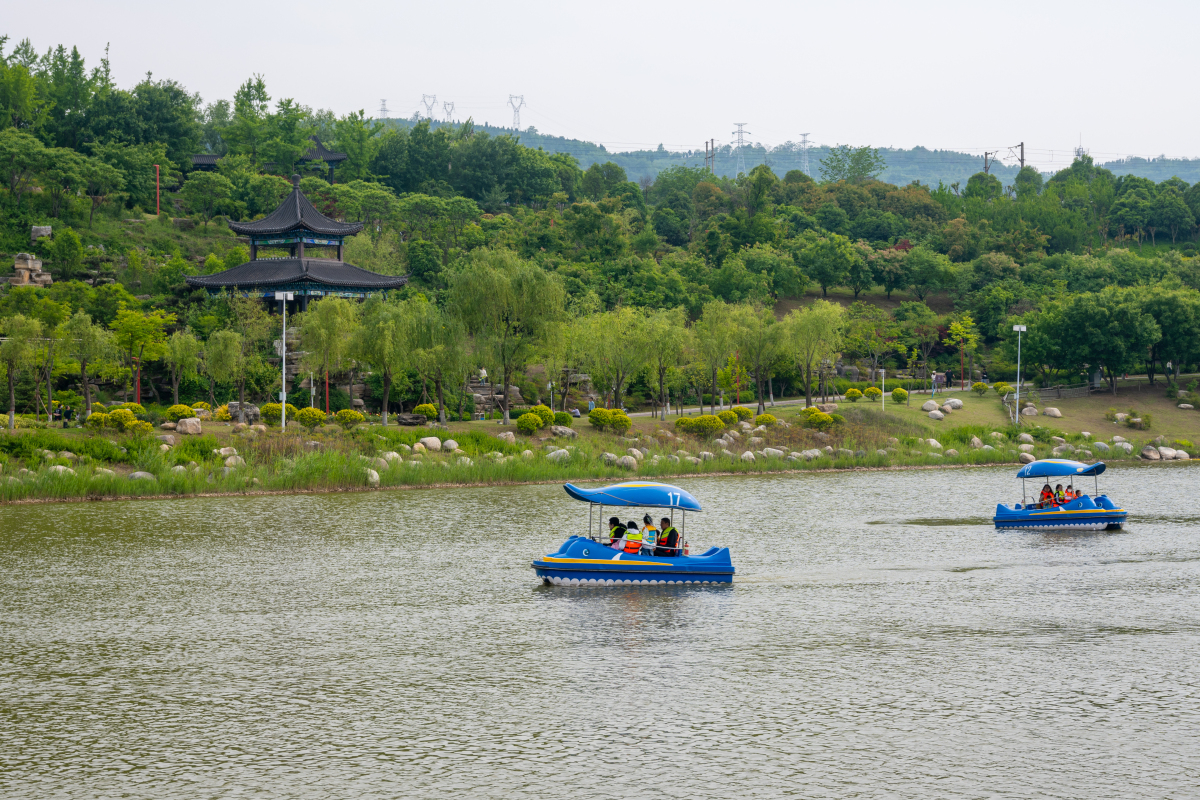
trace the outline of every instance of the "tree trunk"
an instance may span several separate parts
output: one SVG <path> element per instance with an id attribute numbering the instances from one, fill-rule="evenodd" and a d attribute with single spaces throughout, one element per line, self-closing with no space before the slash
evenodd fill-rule
<path id="1" fill-rule="evenodd" d="M 215 398 L 215 381 L 210 375 L 209 380 L 209 386 L 210 404 L 213 410 L 215 410 L 217 406 Z"/>
<path id="2" fill-rule="evenodd" d="M 812 370 L 810 365 L 806 365 L 804 372 L 804 379 L 805 401 L 806 399 L 805 407 L 809 407 L 812 405 L 811 400 L 812 396 L 811 391 L 812 387 L 811 386 Z"/>
<path id="3" fill-rule="evenodd" d="M 82 386 L 85 403 L 84 420 L 91 412 L 91 399 L 90 390 L 87 373 L 87 360 L 81 360 L 80 365 L 82 382 Z"/>
<path id="4" fill-rule="evenodd" d="M 239 423 L 245 423 L 245 409 L 244 390 L 245 380 L 243 376 L 238 382 L 239 410 Z"/>
<path id="5" fill-rule="evenodd" d="M 715 415 L 717 413 L 716 409 L 717 397 L 717 375 L 718 371 L 716 367 L 713 367 L 712 372 L 712 385 L 711 389 L 712 393 L 710 397 L 710 412 Z M 702 394 L 699 399 L 701 408 L 702 410 Z"/>
<path id="6" fill-rule="evenodd" d="M 665 398 L 664 373 L 661 367 L 658 371 L 659 382 L 659 417 L 664 421 L 666 420 L 667 412 L 666 413 Z"/>
<path id="7" fill-rule="evenodd" d="M 769 391 L 770 403 L 771 407 L 775 407 L 775 399 L 773 393 L 773 376 L 768 376 L 768 387 Z"/>
<path id="8" fill-rule="evenodd" d="M 463 407 L 465 400 L 466 386 L 464 383 L 464 387 L 460 390 L 459 395 L 457 413 L 458 422 L 463 420 Z"/>
<path id="9" fill-rule="evenodd" d="M 391 385 L 391 376 L 390 371 L 385 371 L 383 375 L 383 400 L 381 412 L 383 425 L 386 427 L 388 419 L 388 409 Z"/>
<path id="10" fill-rule="evenodd" d="M 179 396 L 178 392 L 179 378 L 178 372 L 173 369 L 171 373 L 172 389 L 172 393 L 173 405 L 179 405 Z"/>
<path id="11" fill-rule="evenodd" d="M 325 373 L 325 410 L 328 417 L 330 409 L 329 392 L 329 375 L 327 367 Z"/>
<path id="12" fill-rule="evenodd" d="M 510 406 L 508 389 L 510 378 L 510 366 L 506 363 L 502 365 L 502 381 L 503 379 L 502 392 L 503 424 L 507 425 L 510 424 Z"/>
<path id="13" fill-rule="evenodd" d="M 438 400 L 439 419 L 439 423 L 446 424 L 446 419 L 444 403 L 443 386 L 442 381 L 440 377 L 435 379 L 435 388 Z"/>
<path id="14" fill-rule="evenodd" d="M 14 365 L 10 363 L 7 367 L 8 386 L 10 398 L 8 416 L 8 426 L 10 431 L 15 429 L 15 370 Z"/>
<path id="15" fill-rule="evenodd" d="M 152 378 L 151 377 L 148 384 L 154 397 L 157 404 L 161 405 L 161 398 Z"/>

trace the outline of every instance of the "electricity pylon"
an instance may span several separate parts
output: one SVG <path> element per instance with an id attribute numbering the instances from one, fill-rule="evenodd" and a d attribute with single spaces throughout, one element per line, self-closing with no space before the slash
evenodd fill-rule
<path id="1" fill-rule="evenodd" d="M 807 175 L 810 175 L 809 154 L 809 140 L 808 142 L 809 133 L 802 133 L 801 149 L 800 167 L 802 172 Z"/>
<path id="2" fill-rule="evenodd" d="M 378 119 L 388 119 L 388 114 L 389 112 L 386 105 L 386 99 L 381 99 L 381 105 L 378 114 Z"/>
<path id="3" fill-rule="evenodd" d="M 428 95 L 422 94 L 422 102 L 426 108 L 426 118 L 432 122 L 432 113 L 437 101 L 436 95 Z"/>
<path id="4" fill-rule="evenodd" d="M 514 114 L 513 119 L 513 128 L 516 132 L 520 130 L 520 108 L 525 105 L 524 96 L 510 95 L 509 100 L 509 104 L 513 109 Z"/>
<path id="5" fill-rule="evenodd" d="M 445 123 L 452 123 L 452 116 L 455 104 L 454 102 L 444 101 L 442 105 L 445 115 Z"/>
<path id="6" fill-rule="evenodd" d="M 744 131 L 744 125 L 747 123 L 734 123 L 738 129 L 732 133 L 737 137 L 737 152 L 736 171 L 735 175 L 742 174 L 746 172 L 744 157 L 744 135 L 753 135 L 749 132 Z"/>

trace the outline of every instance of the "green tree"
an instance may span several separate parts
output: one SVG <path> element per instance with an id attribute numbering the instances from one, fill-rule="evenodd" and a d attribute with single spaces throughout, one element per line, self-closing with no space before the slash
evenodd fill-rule
<path id="1" fill-rule="evenodd" d="M 646 334 L 649 360 L 658 389 L 659 417 L 665 421 L 669 408 L 669 404 L 666 392 L 668 374 L 682 364 L 689 345 L 689 332 L 685 325 L 685 317 L 682 307 L 668 310 L 660 310 L 651 314 L 646 321 Z"/>
<path id="2" fill-rule="evenodd" d="M 63 210 L 64 200 L 74 196 L 83 185 L 83 157 L 74 151 L 64 148 L 54 148 L 44 151 L 44 162 L 40 172 L 40 181 L 51 201 L 51 216 L 58 218 Z"/>
<path id="3" fill-rule="evenodd" d="M 970 314 L 962 314 L 958 319 L 951 322 L 947 330 L 947 334 L 942 342 L 944 346 L 958 348 L 960 355 L 960 380 L 961 388 L 965 389 L 968 382 L 963 361 L 965 353 L 970 352 L 972 356 L 972 373 L 973 371 L 973 354 L 979 342 L 979 332 Z"/>
<path id="4" fill-rule="evenodd" d="M 646 316 L 638 309 L 625 306 L 588 317 L 587 331 L 584 337 L 583 355 L 585 364 L 594 386 L 601 388 L 607 397 L 611 391 L 612 406 L 616 408 L 623 407 L 624 390 L 627 382 L 647 366 L 649 355 L 649 346 Z"/>
<path id="5" fill-rule="evenodd" d="M 361 323 L 358 327 L 352 349 L 355 358 L 366 365 L 381 376 L 383 385 L 383 395 L 381 409 L 383 424 L 387 425 L 391 391 L 397 379 L 407 382 L 406 372 L 412 364 L 413 307 L 417 303 L 427 302 L 421 297 L 400 302 L 376 294 L 365 302 L 362 308 Z"/>
<path id="6" fill-rule="evenodd" d="M 340 369 L 344 360 L 351 355 L 351 349 L 359 323 L 357 306 L 342 298 L 327 296 L 311 304 L 298 320 L 301 333 L 301 347 L 308 354 L 305 359 L 316 372 L 325 376 L 325 413 L 330 414 L 329 397 L 329 372 Z"/>
<path id="7" fill-rule="evenodd" d="M 50 248 L 50 259 L 59 280 L 69 281 L 81 276 L 83 272 L 83 260 L 84 250 L 79 237 L 72 229 L 66 228 L 55 233 Z"/>
<path id="8" fill-rule="evenodd" d="M 953 273 L 948 258 L 921 245 L 911 249 L 906 258 L 911 291 L 923 302 L 929 293 L 948 286 Z"/>
<path id="9" fill-rule="evenodd" d="M 1182 195 L 1173 186 L 1160 192 L 1153 202 L 1150 214 L 1156 228 L 1165 228 L 1170 231 L 1173 245 L 1177 242 L 1177 237 L 1180 230 L 1189 231 L 1196 225 L 1193 214 L 1184 201 Z"/>
<path id="10" fill-rule="evenodd" d="M 724 301 L 714 300 L 705 305 L 700 319 L 693 325 L 693 332 L 696 351 L 711 377 L 710 413 L 715 414 L 718 390 L 718 371 L 724 367 L 733 349 L 731 309 Z M 703 405 L 701 396 L 699 405 Z"/>
<path id="11" fill-rule="evenodd" d="M 32 135 L 12 128 L 0 131 L 0 176 L 4 181 L 10 193 L 16 200 L 19 209 L 23 195 L 32 189 L 36 177 L 45 164 L 45 149 L 41 142 Z"/>
<path id="12" fill-rule="evenodd" d="M 116 342 L 126 359 L 126 366 L 134 377 L 139 399 L 142 369 L 145 362 L 158 360 L 164 353 L 165 329 L 176 321 L 176 316 L 160 309 L 148 312 L 143 312 L 128 308 L 122 308 L 117 312 L 116 317 L 110 325 L 116 336 Z M 128 384 L 126 383 L 123 393 L 124 398 L 128 401 Z"/>
<path id="13" fill-rule="evenodd" d="M 267 138 L 267 120 L 270 98 L 261 75 L 255 74 L 240 86 L 235 95 L 232 121 L 223 133 L 223 138 L 232 153 L 247 155 L 251 164 L 257 164 L 260 150 Z"/>
<path id="14" fill-rule="evenodd" d="M 968 180 L 967 186 L 963 193 L 964 198 L 976 198 L 988 202 L 995 200 L 1003 194 L 1003 186 L 997 177 L 988 173 L 980 172 L 971 176 Z"/>
<path id="15" fill-rule="evenodd" d="M 758 306 L 742 305 L 733 308 L 734 340 L 740 360 L 746 367 L 755 380 L 758 409 L 758 413 L 765 413 L 764 387 L 783 345 L 783 327 L 778 324 L 771 308 Z"/>
<path id="16" fill-rule="evenodd" d="M 95 324 L 85 310 L 79 309 L 62 325 L 61 333 L 64 344 L 64 354 L 79 364 L 80 382 L 85 404 L 84 418 L 90 415 L 92 401 L 88 367 L 115 359 L 116 347 L 113 334 L 100 325 Z"/>
<path id="17" fill-rule="evenodd" d="M 176 330 L 167 341 L 164 358 L 169 370 L 174 406 L 179 404 L 179 386 L 181 379 L 195 377 L 198 373 L 202 352 L 202 346 L 200 342 L 190 330 Z"/>
<path id="18" fill-rule="evenodd" d="M 0 321 L 0 328 L 5 332 L 5 338 L 0 344 L 0 362 L 4 366 L 8 384 L 9 396 L 8 425 L 10 431 L 15 429 L 16 383 L 20 370 L 36 365 L 38 340 L 42 334 L 42 325 L 39 321 L 17 313 Z"/>
<path id="19" fill-rule="evenodd" d="M 836 234 L 832 234 L 809 243 L 799 254 L 798 261 L 808 276 L 821 286 L 823 296 L 827 296 L 828 287 L 844 284 L 848 278 L 850 269 L 858 258 L 853 246 L 846 237 Z"/>
<path id="20" fill-rule="evenodd" d="M 206 229 L 210 219 L 231 196 L 234 188 L 232 183 L 224 176 L 216 172 L 198 170 L 191 173 L 183 186 L 182 193 L 190 211 L 201 213 L 204 218 Z"/>
<path id="21" fill-rule="evenodd" d="M 467 329 L 500 365 L 504 390 L 504 423 L 510 422 L 508 388 L 514 371 L 524 365 L 549 324 L 564 314 L 565 293 L 560 279 L 509 251 L 480 249 L 467 254 L 449 279 L 449 304 L 459 314 Z"/>
<path id="22" fill-rule="evenodd" d="M 96 158 L 87 158 L 81 166 L 81 176 L 85 186 L 85 191 L 91 202 L 89 213 L 89 229 L 93 223 L 95 210 L 114 194 L 122 189 L 124 185 L 124 179 L 120 171 L 114 167 Z"/>
<path id="23" fill-rule="evenodd" d="M 833 363 L 841 346 L 842 332 L 845 321 L 845 309 L 840 305 L 824 300 L 817 300 L 812 305 L 790 312 L 784 320 L 784 349 L 791 357 L 803 379 L 806 406 L 812 406 L 812 389 L 814 376 L 818 375 L 822 365 Z"/>
<path id="24" fill-rule="evenodd" d="M 822 180 L 828 182 L 846 181 L 850 183 L 862 183 L 876 177 L 887 168 L 886 160 L 880 155 L 878 150 L 867 146 L 855 148 L 848 145 L 839 145 L 830 149 L 826 158 L 821 160 L 819 169 Z"/>

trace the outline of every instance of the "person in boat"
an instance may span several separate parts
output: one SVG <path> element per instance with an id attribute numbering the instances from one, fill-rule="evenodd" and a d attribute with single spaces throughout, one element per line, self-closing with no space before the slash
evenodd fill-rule
<path id="1" fill-rule="evenodd" d="M 609 546 L 619 550 L 623 548 L 626 528 L 616 516 L 610 518 L 609 522 L 610 528 L 610 541 Z"/>
<path id="2" fill-rule="evenodd" d="M 672 524 L 669 518 L 665 517 L 660 520 L 661 525 L 656 547 L 654 553 L 655 556 L 672 557 L 680 555 L 679 546 L 679 534 Z"/>
<path id="3" fill-rule="evenodd" d="M 1064 504 L 1067 500 L 1062 484 L 1057 484 L 1055 488 L 1054 497 L 1054 504 L 1059 505 Z"/>
<path id="4" fill-rule="evenodd" d="M 1040 494 L 1038 508 L 1045 508 L 1053 505 L 1054 498 L 1054 494 L 1048 482 L 1043 487 Z"/>
<path id="5" fill-rule="evenodd" d="M 1069 501 L 1076 499 L 1080 496 L 1074 489 L 1073 484 L 1068 484 L 1066 491 L 1066 496 Z"/>
<path id="6" fill-rule="evenodd" d="M 643 535 L 637 525 L 636 521 L 630 520 L 627 524 L 623 547 L 624 553 L 636 555 L 641 552 L 643 543 Z"/>
<path id="7" fill-rule="evenodd" d="M 654 526 L 651 516 L 648 513 L 643 516 L 643 525 L 641 529 L 641 533 L 643 538 L 643 553 L 649 555 L 653 553 L 653 548 L 657 541 L 660 530 Z"/>

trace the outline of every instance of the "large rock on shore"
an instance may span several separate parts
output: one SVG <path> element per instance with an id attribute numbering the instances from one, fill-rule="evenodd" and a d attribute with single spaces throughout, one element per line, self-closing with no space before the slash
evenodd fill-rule
<path id="1" fill-rule="evenodd" d="M 1021 416 L 1036 416 L 1039 414 L 1038 410 L 1034 407 L 1026 407 L 1021 410 Z"/>
<path id="2" fill-rule="evenodd" d="M 202 431 L 201 420 L 197 417 L 193 417 L 177 420 L 175 429 L 176 433 L 182 435 L 201 435 Z"/>
<path id="3" fill-rule="evenodd" d="M 421 438 L 418 443 L 422 446 L 424 450 L 431 452 L 436 452 L 441 450 L 442 446 L 442 441 L 437 437 L 432 436 Z"/>
<path id="4" fill-rule="evenodd" d="M 963 401 L 957 398 L 951 398 L 946 401 L 944 405 L 948 406 L 953 410 L 959 410 L 963 408 Z"/>
<path id="5" fill-rule="evenodd" d="M 1036 461 L 1036 457 L 1032 453 L 1023 452 L 1019 454 L 1018 459 L 1021 464 L 1027 464 L 1032 463 Z"/>
<path id="6" fill-rule="evenodd" d="M 939 410 L 935 409 L 928 412 L 928 417 L 935 421 L 940 421 L 945 418 L 945 414 Z"/>
<path id="7" fill-rule="evenodd" d="M 1034 444 L 1035 440 L 1030 434 L 1026 433 L 1021 433 L 1018 437 L 1018 442 L 1025 444 Z"/>
<path id="8" fill-rule="evenodd" d="M 1062 416 L 1061 412 L 1056 408 L 1052 407 L 1048 407 L 1043 410 L 1042 414 L 1049 417 L 1056 418 L 1061 418 Z"/>
<path id="9" fill-rule="evenodd" d="M 578 435 L 576 431 L 566 426 L 554 425 L 550 427 L 550 431 L 554 436 L 559 437 L 574 438 Z"/>
<path id="10" fill-rule="evenodd" d="M 257 423 L 260 419 L 260 409 L 252 404 L 246 402 L 244 410 L 245 423 L 250 424 Z M 228 405 L 228 411 L 232 420 L 243 421 L 239 418 L 241 411 L 241 405 L 237 402 L 230 402 Z"/>
<path id="11" fill-rule="evenodd" d="M 459 446 L 455 440 L 451 439 L 447 439 L 441 443 L 441 447 L 442 451 L 447 452 L 454 452 Z"/>
<path id="12" fill-rule="evenodd" d="M 616 466 L 625 469 L 632 470 L 636 470 L 638 466 L 638 461 L 633 456 L 625 455 L 616 460 Z"/>
<path id="13" fill-rule="evenodd" d="M 1140 451 L 1140 457 L 1146 460 L 1153 461 L 1159 461 L 1162 457 L 1158 450 L 1153 445 L 1147 445 Z"/>

